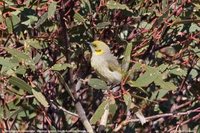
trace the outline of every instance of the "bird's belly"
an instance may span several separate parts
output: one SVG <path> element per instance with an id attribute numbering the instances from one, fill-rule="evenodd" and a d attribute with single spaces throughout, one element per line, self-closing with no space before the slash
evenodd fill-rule
<path id="1" fill-rule="evenodd" d="M 91 66 L 94 68 L 98 75 L 100 75 L 104 80 L 109 82 L 112 83 L 120 83 L 122 78 L 121 72 L 120 74 L 118 71 L 111 71 L 108 67 L 108 62 L 106 62 L 106 60 L 102 58 L 92 58 L 91 61 Z"/>

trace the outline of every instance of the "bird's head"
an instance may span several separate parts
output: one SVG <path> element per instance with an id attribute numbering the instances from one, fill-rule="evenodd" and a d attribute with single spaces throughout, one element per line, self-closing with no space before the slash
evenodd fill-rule
<path id="1" fill-rule="evenodd" d="M 110 47 L 109 49 L 108 45 L 101 41 L 96 40 L 96 41 L 91 42 L 93 43 L 88 43 L 91 49 L 93 54 L 98 55 L 102 55 L 108 53 L 110 53 Z"/>

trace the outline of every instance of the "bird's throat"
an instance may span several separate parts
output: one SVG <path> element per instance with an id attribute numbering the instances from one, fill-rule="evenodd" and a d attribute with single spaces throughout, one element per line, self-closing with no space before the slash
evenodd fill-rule
<path id="1" fill-rule="evenodd" d="M 102 50 L 95 50 L 95 54 L 97 55 L 101 55 L 105 52 Z"/>

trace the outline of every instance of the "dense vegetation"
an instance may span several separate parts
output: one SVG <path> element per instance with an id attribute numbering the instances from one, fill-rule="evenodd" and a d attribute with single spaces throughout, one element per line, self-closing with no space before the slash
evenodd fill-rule
<path id="1" fill-rule="evenodd" d="M 186 132 L 193 131 L 195 132 L 200 131 L 200 59 L 200 0 L 93 0 L 65 0 L 6 0 L 0 2 L 0 91 L 0 128 L 5 130 L 26 131 L 71 131 L 76 132 L 81 131 L 118 132 L 156 132 L 167 131 L 165 132 L 180 131 Z M 118 57 L 124 71 L 120 89 L 116 91 L 111 91 L 117 86 L 110 86 L 98 77 L 90 65 L 90 51 L 85 41 L 101 40 L 107 43 L 116 57 Z M 147 123 L 143 123 L 145 118 Z"/>

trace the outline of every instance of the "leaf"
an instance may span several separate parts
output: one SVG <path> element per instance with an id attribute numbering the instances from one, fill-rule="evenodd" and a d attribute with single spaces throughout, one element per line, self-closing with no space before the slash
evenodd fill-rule
<path id="1" fill-rule="evenodd" d="M 90 13 L 92 11 L 90 1 L 88 0 L 81 0 L 82 3 L 85 8 L 89 7 L 88 8 Z M 87 5 L 87 6 L 86 7 L 86 5 Z"/>
<path id="2" fill-rule="evenodd" d="M 135 114 L 137 117 L 137 119 L 138 117 L 142 125 L 146 123 L 147 121 L 143 114 L 141 110 L 138 110 Z"/>
<path id="3" fill-rule="evenodd" d="M 42 54 L 38 53 L 37 53 L 35 57 L 33 58 L 33 62 L 36 64 L 39 62 L 42 57 Z"/>
<path id="4" fill-rule="evenodd" d="M 110 25 L 112 23 L 108 22 L 100 22 L 102 23 L 98 23 L 96 26 L 97 29 L 103 29 Z"/>
<path id="5" fill-rule="evenodd" d="M 19 66 L 16 70 L 15 73 L 23 75 L 24 73 L 25 75 L 26 70 L 23 66 Z"/>
<path id="6" fill-rule="evenodd" d="M 102 115 L 103 115 L 105 106 L 110 102 L 107 100 L 106 100 L 102 102 L 97 109 L 91 118 L 90 121 L 91 124 L 96 124 L 96 122 L 100 120 Z"/>
<path id="7" fill-rule="evenodd" d="M 67 68 L 71 68 L 73 66 L 67 63 L 63 63 L 65 64 L 56 64 L 51 67 L 51 70 L 57 70 L 55 71 L 66 70 Z"/>
<path id="8" fill-rule="evenodd" d="M 45 107 L 49 107 L 49 105 L 45 97 L 41 92 L 37 91 L 34 89 L 32 89 L 32 92 L 36 99 Z"/>
<path id="9" fill-rule="evenodd" d="M 95 89 L 107 89 L 107 85 L 105 81 L 104 83 L 104 81 L 97 78 L 94 78 L 90 79 L 88 83 L 89 85 L 90 86 Z"/>
<path id="10" fill-rule="evenodd" d="M 143 75 L 139 76 L 139 78 L 135 81 L 130 81 L 128 82 L 130 86 L 135 87 L 145 87 L 152 83 L 157 77 L 161 75 L 162 74 L 158 71 L 160 70 L 154 69 L 156 68 L 149 67 Z"/>
<path id="11" fill-rule="evenodd" d="M 132 12 L 131 8 L 130 10 L 129 7 L 124 4 L 121 4 L 113 0 L 109 0 L 111 1 L 108 1 L 106 5 L 108 9 L 117 9 L 126 10 L 130 12 Z"/>
<path id="12" fill-rule="evenodd" d="M 0 57 L 0 65 L 4 66 L 2 67 L 12 68 L 16 67 L 20 64 L 16 63 L 12 63 L 14 62 L 10 61 L 10 58 L 6 58 Z"/>
<path id="13" fill-rule="evenodd" d="M 192 69 L 189 75 L 191 75 L 191 76 L 193 79 L 198 76 L 198 71 L 194 69 Z"/>
<path id="14" fill-rule="evenodd" d="M 119 36 L 121 39 L 122 40 L 126 40 L 126 39 L 128 36 L 128 30 L 126 29 L 124 30 L 122 30 L 119 35 Z"/>
<path id="15" fill-rule="evenodd" d="M 23 80 L 17 77 L 12 76 L 9 80 L 9 84 L 10 83 L 15 86 L 16 86 L 20 89 L 22 89 L 28 92 L 29 93 L 31 93 L 32 87 L 29 85 Z"/>
<path id="16" fill-rule="evenodd" d="M 166 64 L 161 64 L 161 65 L 156 68 L 161 72 L 163 72 L 170 66 Z"/>
<path id="17" fill-rule="evenodd" d="M 128 92 L 126 92 L 123 96 L 124 101 L 127 107 L 127 109 L 130 109 L 132 100 L 131 97 L 130 93 Z"/>
<path id="18" fill-rule="evenodd" d="M 40 18 L 36 24 L 35 26 L 36 30 L 38 28 L 47 20 L 48 14 L 46 11 Z"/>
<path id="19" fill-rule="evenodd" d="M 32 24 L 38 20 L 38 17 L 31 15 L 26 16 L 29 18 L 30 22 L 30 24 Z"/>
<path id="20" fill-rule="evenodd" d="M 77 22 L 82 23 L 86 22 L 85 21 L 84 17 L 78 13 L 75 13 L 74 18 Z"/>
<path id="21" fill-rule="evenodd" d="M 57 4 L 57 2 L 53 1 L 49 4 L 48 9 L 48 19 L 54 16 L 56 10 Z"/>
<path id="22" fill-rule="evenodd" d="M 172 74 L 180 76 L 186 76 L 187 72 L 188 71 L 186 71 L 181 68 L 177 66 L 178 67 L 171 68 L 169 71 L 170 74 Z"/>
<path id="23" fill-rule="evenodd" d="M 162 9 L 165 10 L 168 6 L 168 0 L 163 0 L 160 2 L 162 2 L 161 6 L 162 4 Z"/>
<path id="24" fill-rule="evenodd" d="M 110 102 L 109 108 L 109 112 L 112 118 L 114 116 L 117 110 L 117 106 L 115 102 L 114 97 Z"/>
<path id="25" fill-rule="evenodd" d="M 128 43 L 124 54 L 124 59 L 122 61 L 122 68 L 125 73 L 127 70 L 128 70 L 130 62 L 130 57 L 132 49 L 132 43 Z"/>
<path id="26" fill-rule="evenodd" d="M 139 27 L 143 29 L 143 28 L 149 30 L 152 28 L 152 23 L 148 23 L 148 22 L 143 21 L 139 23 Z"/>
<path id="27" fill-rule="evenodd" d="M 0 15 L 0 23 L 4 22 L 4 19 L 2 15 Z"/>
<path id="28" fill-rule="evenodd" d="M 59 82 L 66 90 L 74 102 L 75 100 L 76 102 L 74 95 L 73 95 L 69 86 L 65 81 L 64 78 L 60 73 L 56 72 L 55 72 L 58 77 Z"/>
<path id="29" fill-rule="evenodd" d="M 31 1 L 32 0 L 27 0 L 26 2 L 25 0 L 26 7 L 28 7 L 30 5 Z"/>
<path id="30" fill-rule="evenodd" d="M 96 122 L 100 121 L 101 118 L 104 113 L 106 105 L 107 106 L 109 106 L 109 113 L 111 116 L 112 118 L 115 114 L 117 109 L 117 106 L 115 102 L 114 97 L 113 99 L 112 97 L 102 102 L 97 109 L 93 115 L 90 120 L 91 124 L 96 124 Z"/>
<path id="31" fill-rule="evenodd" d="M 16 26 L 17 25 L 18 25 L 20 21 L 20 18 L 16 15 L 12 15 L 12 23 L 15 28 Z"/>
<path id="32" fill-rule="evenodd" d="M 13 56 L 21 60 L 21 59 L 25 60 L 30 59 L 28 55 L 24 54 L 23 52 L 16 49 L 5 48 L 5 50 L 11 54 L 13 55 L 11 56 Z"/>
<path id="33" fill-rule="evenodd" d="M 192 23 L 191 24 L 191 25 L 189 29 L 190 34 L 191 33 L 194 32 L 196 32 L 200 31 L 200 26 L 196 25 L 198 24 Z"/>
<path id="34" fill-rule="evenodd" d="M 195 49 L 192 49 L 199 58 L 200 58 L 200 50 L 197 46 Z"/>
<path id="35" fill-rule="evenodd" d="M 5 21 L 6 21 L 6 24 L 8 32 L 9 33 L 11 34 L 13 31 L 13 26 L 10 18 L 8 16 Z"/>
<path id="36" fill-rule="evenodd" d="M 24 41 L 26 42 L 24 43 L 28 43 L 27 44 L 32 46 L 33 47 L 37 49 L 43 49 L 43 47 L 41 46 L 39 41 L 34 39 L 28 39 Z"/>
<path id="37" fill-rule="evenodd" d="M 162 89 L 171 90 L 175 90 L 177 87 L 171 82 L 167 82 L 163 80 L 162 81 L 162 77 L 157 78 L 155 81 L 154 81 L 156 85 L 159 85 Z"/>
<path id="38" fill-rule="evenodd" d="M 162 96 L 164 96 L 170 91 L 165 89 L 161 89 L 159 90 L 158 90 L 154 92 L 153 93 L 150 99 L 151 100 L 153 100 L 151 101 L 158 99 L 156 100 L 160 100 L 160 99 L 164 97 Z"/>

